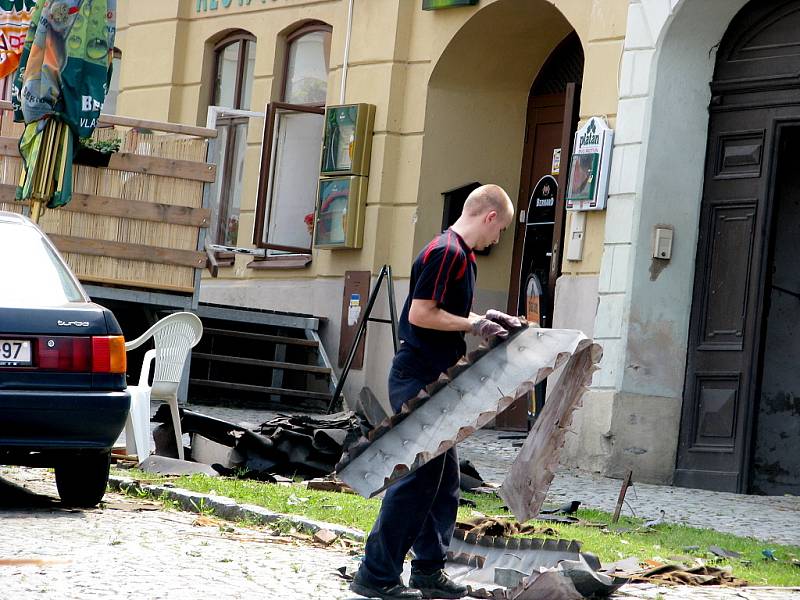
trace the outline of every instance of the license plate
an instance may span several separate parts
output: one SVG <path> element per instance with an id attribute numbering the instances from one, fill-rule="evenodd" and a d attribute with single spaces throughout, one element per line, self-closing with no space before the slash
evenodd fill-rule
<path id="1" fill-rule="evenodd" d="M 31 343 L 29 340 L 20 340 L 0 339 L 0 366 L 29 366 L 32 364 Z"/>

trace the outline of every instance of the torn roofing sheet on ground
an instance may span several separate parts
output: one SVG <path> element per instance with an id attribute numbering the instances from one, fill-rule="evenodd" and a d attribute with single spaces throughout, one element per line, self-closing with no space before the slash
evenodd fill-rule
<path id="1" fill-rule="evenodd" d="M 471 354 L 404 406 L 400 413 L 389 418 L 358 443 L 348 449 L 337 468 L 339 477 L 361 495 L 371 497 L 450 448 L 490 422 L 498 414 L 565 363 L 566 368 L 537 421 L 544 423 L 533 429 L 530 436 L 538 436 L 533 443 L 529 437 L 521 455 L 524 463 L 511 469 L 514 477 L 506 480 L 507 493 L 500 493 L 522 523 L 529 512 L 537 513 L 553 475 L 552 470 L 557 463 L 565 431 L 602 354 L 601 348 L 579 331 L 546 329 L 524 326 L 507 340 L 491 348 L 482 348 Z M 544 470 L 534 479 L 519 472 L 531 473 L 531 469 Z"/>

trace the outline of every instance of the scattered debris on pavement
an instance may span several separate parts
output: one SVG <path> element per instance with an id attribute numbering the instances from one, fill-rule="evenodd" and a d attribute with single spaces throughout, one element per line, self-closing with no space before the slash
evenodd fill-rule
<path id="1" fill-rule="evenodd" d="M 338 535 L 326 529 L 321 529 L 314 533 L 313 538 L 314 541 L 324 545 L 329 546 L 338 539 Z"/>
<path id="2" fill-rule="evenodd" d="M 352 411 L 328 415 L 279 415 L 259 426 L 257 430 L 251 431 L 239 425 L 180 408 L 181 429 L 190 435 L 191 447 L 187 449 L 186 456 L 199 463 L 207 464 L 220 474 L 276 482 L 283 478 L 314 479 L 330 475 L 341 456 L 346 444 L 362 435 L 370 427 Z M 174 437 L 159 434 L 160 425 L 154 432 L 157 456 L 177 457 Z M 161 405 L 152 420 L 161 423 L 165 431 L 171 431 L 171 415 L 166 405 Z"/>
<path id="3" fill-rule="evenodd" d="M 106 510 L 118 510 L 127 512 L 157 511 L 162 509 L 161 503 L 144 500 L 134 502 L 122 501 L 117 501 L 103 502 L 102 507 Z"/>
<path id="4" fill-rule="evenodd" d="M 729 558 L 738 559 L 742 557 L 741 553 L 734 551 L 728 550 L 716 545 L 713 545 L 708 548 L 709 552 L 721 558 Z"/>
<path id="5" fill-rule="evenodd" d="M 457 522 L 456 529 L 475 536 L 508 537 L 516 535 L 539 535 L 554 536 L 558 533 L 550 527 L 542 527 L 535 524 L 521 524 L 513 520 L 507 519 L 488 517 L 478 517 L 466 522 Z"/>
<path id="6" fill-rule="evenodd" d="M 734 577 L 730 567 L 713 567 L 706 565 L 700 565 L 692 567 L 686 567 L 674 564 L 665 564 L 642 572 L 626 574 L 630 577 L 631 582 L 636 582 L 662 584 L 702 586 L 708 585 L 734 587 L 742 587 L 747 585 L 746 581 Z"/>
<path id="7" fill-rule="evenodd" d="M 582 502 L 574 500 L 567 503 L 561 505 L 560 507 L 548 509 L 544 509 L 544 508 L 540 510 L 540 515 L 559 514 L 568 515 L 572 515 L 576 514 Z"/>

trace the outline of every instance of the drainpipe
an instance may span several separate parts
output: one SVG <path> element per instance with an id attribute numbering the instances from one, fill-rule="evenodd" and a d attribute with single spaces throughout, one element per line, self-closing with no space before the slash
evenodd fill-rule
<path id="1" fill-rule="evenodd" d="M 348 9 L 347 27 L 346 34 L 342 70 L 342 74 L 340 96 L 340 104 L 345 104 L 347 74 L 349 57 L 350 44 L 352 32 L 353 9 L 354 5 L 354 0 L 349 0 Z"/>

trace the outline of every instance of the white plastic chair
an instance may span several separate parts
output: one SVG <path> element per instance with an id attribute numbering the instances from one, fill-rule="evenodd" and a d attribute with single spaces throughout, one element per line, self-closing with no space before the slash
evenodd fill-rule
<path id="1" fill-rule="evenodd" d="M 131 407 L 126 426 L 126 448 L 129 453 L 134 449 L 141 462 L 150 454 L 150 398 L 166 401 L 170 407 L 179 457 L 183 460 L 184 454 L 177 396 L 186 360 L 190 351 L 201 339 L 203 330 L 201 321 L 195 314 L 188 312 L 173 313 L 160 320 L 139 337 L 125 344 L 126 352 L 139 347 L 152 337 L 156 348 L 146 352 L 137 386 L 127 386 L 131 396 Z M 153 360 L 155 364 L 152 386 L 148 382 Z"/>

